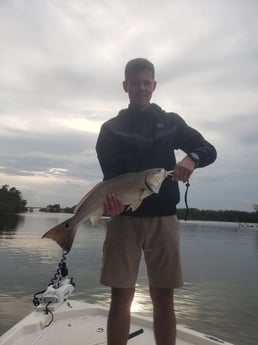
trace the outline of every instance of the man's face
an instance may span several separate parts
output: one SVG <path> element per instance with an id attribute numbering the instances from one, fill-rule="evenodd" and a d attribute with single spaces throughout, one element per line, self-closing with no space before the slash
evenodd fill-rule
<path id="1" fill-rule="evenodd" d="M 147 108 L 150 102 L 152 95 L 153 91 L 154 91 L 156 86 L 156 82 L 153 78 L 152 73 L 150 70 L 143 70 L 129 79 L 129 80 L 123 82 L 123 87 L 124 89 L 128 94 L 130 100 L 130 104 L 135 108 L 141 110 L 143 110 Z"/>

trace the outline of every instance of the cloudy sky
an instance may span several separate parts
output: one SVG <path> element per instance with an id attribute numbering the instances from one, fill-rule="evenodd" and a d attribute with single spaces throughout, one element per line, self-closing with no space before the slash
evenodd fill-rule
<path id="1" fill-rule="evenodd" d="M 258 5 L 257 0 L 164 0 L 160 1 L 83 0 L 0 0 L 0 159 L 0 185 L 7 184 L 18 188 L 30 206 L 45 206 L 51 203 L 60 203 L 62 207 L 74 205 L 102 176 L 95 153 L 95 143 L 101 124 L 128 105 L 127 95 L 122 90 L 124 65 L 130 58 L 143 57 L 150 59 L 155 65 L 158 85 L 152 100 L 166 110 L 179 113 L 189 125 L 196 128 L 217 148 L 218 156 L 216 163 L 204 169 L 197 170 L 191 179 L 189 194 L 189 206 L 204 209 L 231 209 L 252 211 L 252 204 L 258 201 L 258 59 L 257 19 Z M 181 193 L 186 189 L 182 183 Z"/>

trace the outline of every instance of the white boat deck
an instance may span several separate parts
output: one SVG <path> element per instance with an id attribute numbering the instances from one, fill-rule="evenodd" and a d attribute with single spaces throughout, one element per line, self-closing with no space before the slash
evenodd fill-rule
<path id="1" fill-rule="evenodd" d="M 71 345 L 97 345 L 106 344 L 106 333 L 107 309 L 98 306 L 76 301 L 70 301 L 62 304 L 54 313 L 54 318 L 52 323 L 48 327 L 44 327 L 51 321 L 51 314 L 46 315 L 41 311 L 34 311 L 12 328 L 0 338 L 0 345 Z M 155 345 L 152 328 L 152 319 L 145 317 L 132 315 L 131 322 L 131 333 L 143 328 L 143 333 L 128 340 L 128 345 Z M 231 345 L 219 339 L 212 339 L 208 336 L 179 326 L 177 328 L 177 345 Z"/>

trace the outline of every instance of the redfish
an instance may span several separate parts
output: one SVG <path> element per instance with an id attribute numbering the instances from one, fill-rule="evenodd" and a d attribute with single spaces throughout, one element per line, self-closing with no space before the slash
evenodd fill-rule
<path id="1" fill-rule="evenodd" d="M 42 238 L 49 238 L 57 242 L 64 251 L 69 252 L 72 246 L 76 232 L 80 223 L 89 218 L 93 225 L 97 224 L 104 212 L 103 207 L 104 201 L 108 193 L 114 193 L 118 195 L 124 205 L 128 205 L 127 209 L 134 211 L 139 207 L 143 199 L 154 193 L 158 193 L 162 183 L 167 176 L 171 174 L 171 173 L 162 168 L 155 168 L 138 172 L 128 173 L 100 182 L 87 193 L 75 208 L 74 215 L 70 218 L 52 228 L 43 235 Z"/>

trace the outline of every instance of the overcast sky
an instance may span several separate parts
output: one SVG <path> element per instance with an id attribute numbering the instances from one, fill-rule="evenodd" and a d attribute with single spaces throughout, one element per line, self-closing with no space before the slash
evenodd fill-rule
<path id="1" fill-rule="evenodd" d="M 252 204 L 258 201 L 258 43 L 257 0 L 163 0 L 159 1 L 145 0 L 140 1 L 102 0 L 0 0 L 0 159 L 0 186 L 6 184 L 18 188 L 30 206 L 43 206 L 58 202 L 62 207 L 75 205 L 89 189 L 102 178 L 95 151 L 95 144 L 101 123 L 116 115 L 119 109 L 127 107 L 128 99 L 122 88 L 124 66 L 130 58 L 146 57 L 156 65 L 157 88 L 151 100 L 166 110 L 179 113 L 189 125 L 197 129 L 217 148 L 218 156 L 217 162 L 206 168 L 196 170 L 190 181 L 189 206 L 204 209 L 230 209 L 252 211 Z M 184 193 L 185 187 L 182 183 L 180 192 Z M 182 201 L 178 207 L 185 207 Z"/>

